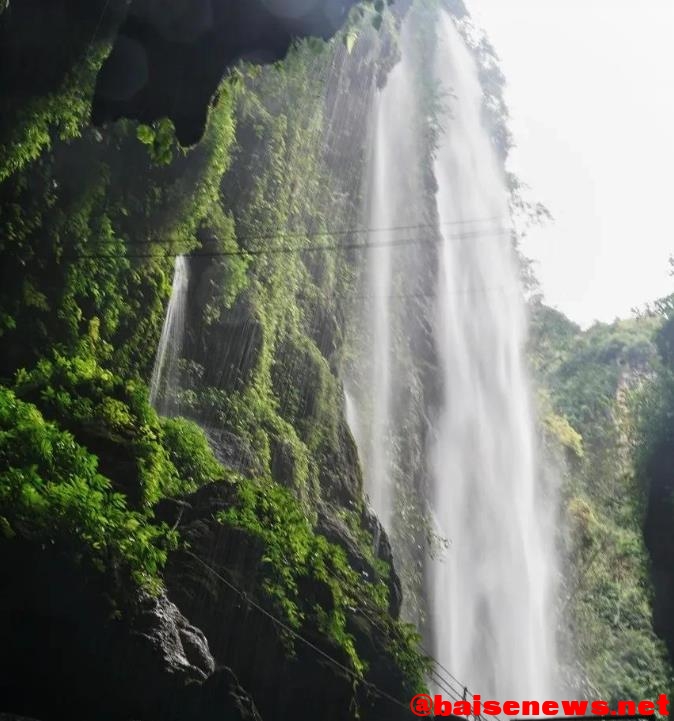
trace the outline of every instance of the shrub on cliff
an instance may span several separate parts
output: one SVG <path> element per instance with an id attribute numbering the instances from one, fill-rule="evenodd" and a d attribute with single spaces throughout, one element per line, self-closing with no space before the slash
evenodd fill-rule
<path id="1" fill-rule="evenodd" d="M 0 387 L 0 531 L 7 540 L 17 536 L 30 540 L 59 545 L 72 550 L 79 556 L 83 554 L 101 570 L 126 569 L 138 583 L 151 589 L 159 585 L 159 572 L 165 561 L 167 550 L 175 541 L 168 528 L 154 525 L 146 514 L 130 510 L 123 495 L 114 491 L 109 480 L 99 473 L 97 459 L 77 442 L 71 433 L 59 429 L 55 423 L 46 421 L 35 405 L 21 401 L 12 390 Z"/>

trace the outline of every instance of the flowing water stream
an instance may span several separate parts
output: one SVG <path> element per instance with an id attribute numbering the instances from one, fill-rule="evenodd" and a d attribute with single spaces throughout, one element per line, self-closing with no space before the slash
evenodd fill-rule
<path id="1" fill-rule="evenodd" d="M 150 403 L 161 415 L 170 415 L 174 409 L 173 393 L 177 379 L 178 369 L 178 363 L 182 349 L 185 330 L 185 315 L 189 282 L 189 270 L 187 257 L 178 254 L 175 263 L 171 294 L 154 363 L 150 386 Z"/>
<path id="2" fill-rule="evenodd" d="M 366 188 L 365 219 L 370 232 L 367 260 L 367 307 L 364 320 L 371 346 L 367 375 L 367 382 L 371 420 L 367 437 L 354 430 L 365 445 L 361 449 L 368 472 L 368 487 L 372 502 L 383 525 L 390 528 L 392 520 L 394 490 L 392 480 L 392 463 L 395 455 L 391 442 L 391 420 L 394 414 L 393 404 L 394 360 L 392 356 L 392 343 L 396 328 L 396 313 L 394 271 L 393 264 L 397 258 L 395 249 L 401 235 L 397 229 L 417 222 L 416 207 L 410 200 L 408 177 L 410 166 L 405 165 L 406 160 L 417 152 L 414 143 L 416 137 L 413 113 L 405 111 L 413 94 L 413 80 L 408 65 L 398 62 L 389 75 L 385 91 L 376 95 L 370 138 L 371 150 Z"/>
<path id="3" fill-rule="evenodd" d="M 428 418 L 426 499 L 436 532 L 448 541 L 448 551 L 426 565 L 428 633 L 433 655 L 475 693 L 498 700 L 554 698 L 555 649 L 552 598 L 555 561 L 551 507 L 537 483 L 534 419 L 524 357 L 526 313 L 509 227 L 509 210 L 504 173 L 483 120 L 483 94 L 476 62 L 449 14 L 440 14 L 433 63 L 437 90 L 443 99 L 433 171 L 437 189 L 434 200 L 439 236 L 431 276 L 436 284 L 425 306 L 436 355 L 436 394 Z M 371 249 L 366 279 L 370 301 L 366 310 L 372 344 L 369 382 L 349 398 L 349 419 L 362 452 L 366 483 L 371 503 L 392 535 L 396 536 L 394 475 L 396 422 L 390 398 L 410 381 L 395 366 L 395 355 L 405 342 L 405 321 L 392 293 L 396 277 L 415 272 L 408 259 L 391 244 Z M 379 94 L 373 112 L 373 150 L 370 162 L 367 219 L 371 227 L 394 227 L 409 218 L 410 210 L 424 206 L 424 197 L 401 197 L 401 191 L 417 192 L 404 182 L 405 168 L 415 167 L 414 145 L 406 136 L 421 131 L 412 119 L 421 114 L 409 59 L 413 33 L 402 33 L 402 59 Z M 375 244 L 382 240 L 379 233 L 370 237 Z"/>
<path id="4" fill-rule="evenodd" d="M 537 495 L 533 416 L 523 351 L 526 335 L 526 320 L 517 267 L 508 234 L 469 234 L 464 238 L 445 239 L 441 247 L 435 327 L 444 392 L 431 453 L 433 485 L 432 504 L 443 533 L 452 539 L 451 551 L 433 569 L 431 600 L 437 655 L 474 689 L 501 699 L 549 698 L 553 693 L 552 665 L 554 650 L 550 612 L 553 559 L 552 532 L 544 499 Z M 477 218 L 504 217 L 508 214 L 504 178 L 489 137 L 481 122 L 483 96 L 475 63 L 448 14 L 442 17 L 436 56 L 437 82 L 452 85 L 452 114 L 436 156 L 437 203 L 441 226 Z"/>

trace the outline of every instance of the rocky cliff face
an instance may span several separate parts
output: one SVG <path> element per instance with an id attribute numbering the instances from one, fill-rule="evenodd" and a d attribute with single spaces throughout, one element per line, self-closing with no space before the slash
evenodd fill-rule
<path id="1" fill-rule="evenodd" d="M 550 481 L 560 485 L 559 547 L 564 569 L 560 591 L 565 628 L 560 637 L 566 687 L 579 697 L 597 694 L 612 701 L 634 694 L 662 693 L 668 686 L 672 668 L 661 638 L 668 641 L 669 558 L 669 518 L 666 497 L 666 476 L 661 465 L 667 453 L 667 433 L 651 446 L 655 428 L 664 429 L 658 407 L 653 398 L 668 399 L 668 393 L 660 386 L 656 345 L 659 322 L 654 316 L 594 325 L 583 332 L 559 312 L 535 302 L 532 308 L 532 362 L 539 379 L 539 400 L 549 467 L 561 473 Z M 653 589 L 648 574 L 653 573 Z"/>
<path id="2" fill-rule="evenodd" d="M 6 133 L 0 146 L 0 250 L 3 254 L 0 324 L 3 341 L 0 395 L 0 549 L 7 589 L 0 602 L 0 711 L 45 720 L 102 718 L 112 721 L 162 719 L 402 718 L 409 697 L 423 685 L 424 661 L 408 628 L 398 621 L 402 593 L 386 535 L 366 507 L 357 452 L 343 414 L 343 393 L 337 374 L 345 349 L 345 301 L 359 269 L 357 257 L 319 252 L 326 228 L 352 227 L 360 191 L 346 167 L 327 159 L 362 156 L 369 98 L 395 58 L 395 18 L 378 34 L 366 23 L 351 56 L 342 45 L 305 44 L 291 51 L 282 66 L 254 72 L 244 64 L 241 80 L 221 82 L 202 142 L 185 152 L 155 124 L 150 132 L 127 119 L 96 129 L 89 121 L 92 104 L 106 116 L 131 115 L 141 106 L 163 115 L 174 78 L 168 73 L 136 95 L 101 100 L 127 33 L 161 64 L 162 53 L 173 53 L 188 85 L 193 58 L 217 46 L 217 31 L 232 31 L 216 12 L 209 43 L 199 43 L 208 3 L 184 23 L 159 13 L 156 3 L 54 4 L 52 39 L 33 38 L 39 53 L 18 76 L 2 64 Z M 188 254 L 185 342 L 175 353 L 176 376 L 160 390 L 175 418 L 160 418 L 148 403 L 148 382 L 169 296 L 173 257 Z M 25 42 L 9 40 L 9 28 L 28 38 L 28 15 L 13 6 L 2 14 L 4 57 L 27 58 Z M 202 116 L 220 76 L 213 71 L 185 105 L 186 126 Z M 346 93 L 358 84 L 363 90 L 348 130 L 337 121 L 348 115 Z M 327 34 L 323 26 L 327 2 L 307 15 L 312 33 Z M 278 55 L 300 21 L 275 15 L 286 39 L 273 46 Z M 88 39 L 101 33 L 118 40 L 113 52 Z M 54 53 L 54 62 L 41 82 L 39 68 Z M 193 34 L 188 38 L 171 35 L 177 26 Z M 256 2 L 244 11 L 263 15 Z"/>
<path id="3" fill-rule="evenodd" d="M 655 337 L 660 363 L 649 370 L 654 382 L 642 405 L 642 429 L 646 448 L 641 453 L 640 473 L 645 491 L 645 509 L 643 521 L 644 536 L 651 562 L 651 571 L 654 590 L 653 614 L 655 630 L 666 643 L 670 659 L 674 663 L 674 530 L 672 524 L 674 508 L 674 475 L 672 471 L 674 456 L 674 427 L 671 421 L 674 407 L 674 297 L 660 300 L 661 310 L 664 320 Z"/>
<path id="4" fill-rule="evenodd" d="M 12 581 L 2 600 L 2 636 L 4 640 L 0 694 L 4 708 L 42 718 L 209 718 L 258 718 L 254 703 L 240 687 L 231 669 L 216 666 L 205 634 L 190 624 L 164 593 L 157 596 L 143 594 L 120 601 L 114 584 L 98 573 L 82 567 L 73 558 L 55 549 L 45 550 L 28 545 L 3 545 L 3 562 Z"/>
<path id="5" fill-rule="evenodd" d="M 213 515 L 235 504 L 235 489 L 224 484 L 214 484 L 159 511 L 159 515 L 175 523 L 188 545 L 170 556 L 165 576 L 166 590 L 155 596 L 127 588 L 120 594 L 119 584 L 57 547 L 47 549 L 27 543 L 2 543 L 3 568 L 10 582 L 1 602 L 3 649 L 0 690 L 3 708 L 43 719 L 90 718 L 113 719 L 284 719 L 288 717 L 341 719 L 356 702 L 365 718 L 400 717 L 400 709 L 362 687 L 354 693 L 354 676 L 348 655 L 319 628 L 310 623 L 300 629 L 306 642 L 288 637 L 288 627 L 262 608 L 260 569 L 266 549 L 264 542 L 240 529 L 222 528 Z M 396 698 L 409 683 L 391 652 L 391 626 L 383 613 L 377 622 L 371 610 L 348 620 L 348 630 L 360 654 L 369 662 L 368 680 Z M 362 573 L 375 573 L 347 529 L 319 525 L 315 531 L 347 551 L 351 565 Z M 301 591 L 305 599 L 330 610 L 333 590 L 325 582 L 303 578 Z M 389 618 L 397 613 L 394 599 Z"/>

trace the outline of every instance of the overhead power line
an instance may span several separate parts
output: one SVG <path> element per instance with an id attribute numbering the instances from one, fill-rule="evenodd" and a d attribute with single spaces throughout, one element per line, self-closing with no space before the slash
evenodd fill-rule
<path id="1" fill-rule="evenodd" d="M 105 15 L 108 9 L 111 0 L 106 0 L 99 16 L 96 23 L 92 36 L 87 46 L 87 50 L 91 50 L 94 43 L 97 39 L 98 34 Z"/>
<path id="2" fill-rule="evenodd" d="M 353 679 L 362 683 L 374 693 L 396 705 L 408 710 L 409 706 L 371 682 L 364 680 L 352 669 L 346 666 L 299 633 L 255 601 L 235 584 L 219 573 L 197 555 L 186 549 L 185 553 L 196 560 L 219 580 L 226 585 L 249 605 L 264 615 L 294 638 L 302 643 Z"/>
<path id="3" fill-rule="evenodd" d="M 361 678 L 356 672 L 339 661 L 259 604 L 233 582 L 225 577 L 193 552 L 185 549 L 185 553 L 194 559 L 210 573 L 234 592 L 251 607 L 261 613 L 279 627 L 354 680 L 361 683 L 376 695 L 406 710 L 410 709 L 409 704 L 397 699 L 374 683 Z M 447 669 L 429 654 L 420 646 L 420 650 L 435 665 L 430 671 L 434 681 L 453 701 L 465 700 L 472 695 Z M 368 615 L 363 609 L 359 609 L 364 616 L 384 633 L 389 632 Z M 464 691 L 457 691 L 451 681 L 443 675 L 443 671 Z M 499 716 L 494 716 L 495 721 L 500 721 Z"/>
<path id="4" fill-rule="evenodd" d="M 525 290 L 522 285 L 512 284 L 509 286 L 500 285 L 496 286 L 470 287 L 459 290 L 444 291 L 444 293 L 434 292 L 423 292 L 395 293 L 382 295 L 378 295 L 373 293 L 358 293 L 354 294 L 350 293 L 346 296 L 348 300 L 354 299 L 375 301 L 380 300 L 407 300 L 411 299 L 432 300 L 438 300 L 444 295 L 452 297 L 466 295 L 466 296 L 477 295 L 481 295 L 491 293 L 521 294 Z"/>
<path id="5" fill-rule="evenodd" d="M 359 242 L 291 247 L 287 246 L 245 250 L 241 249 L 225 251 L 191 252 L 182 254 L 189 258 L 242 257 L 289 254 L 311 252 L 333 252 L 353 250 L 404 246 L 416 244 L 423 245 L 440 245 L 444 242 L 453 240 L 480 239 L 511 236 L 511 231 L 506 229 L 499 229 L 492 231 L 467 231 L 462 233 L 446 234 L 437 239 L 431 239 L 416 237 L 401 238 L 377 242 Z M 104 252 L 100 253 L 91 253 L 63 254 L 60 259 L 69 260 L 106 259 L 132 258 L 136 259 L 169 258 L 175 257 L 176 253 L 115 253 Z"/>
<path id="6" fill-rule="evenodd" d="M 249 242 L 259 240 L 267 240 L 301 238 L 335 237 L 339 236 L 427 229 L 483 223 L 508 222 L 509 218 L 502 216 L 491 216 L 493 217 L 449 221 L 434 223 L 420 223 L 416 224 L 378 227 L 364 227 L 332 230 L 314 231 L 293 230 L 289 231 L 276 231 L 263 234 L 254 234 L 237 236 L 237 242 Z M 139 239 L 137 240 L 126 240 L 124 245 L 146 245 L 175 243 L 179 241 L 155 239 Z M 114 243 L 117 239 L 111 239 L 103 242 Z"/>
<path id="7" fill-rule="evenodd" d="M 464 684 L 463 684 L 421 644 L 417 644 L 419 649 L 432 663 L 431 674 L 433 679 L 452 701 L 473 699 L 473 695 Z M 363 606 L 368 607 L 368 603 L 366 599 L 362 599 L 362 606 L 355 610 L 362 615 L 385 635 L 388 631 L 377 619 L 365 611 Z M 492 715 L 493 721 L 502 721 L 498 715 Z M 454 684 L 458 685 L 458 691 L 455 685 Z"/>

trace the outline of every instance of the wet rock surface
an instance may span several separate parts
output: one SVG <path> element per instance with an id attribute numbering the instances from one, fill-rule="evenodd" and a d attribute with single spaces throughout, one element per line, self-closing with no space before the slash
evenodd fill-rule
<path id="1" fill-rule="evenodd" d="M 11 571 L 14 582 L 0 600 L 0 637 L 4 638 L 0 666 L 0 698 L 3 710 L 47 721 L 65 719 L 137 719 L 163 721 L 170 719 L 258 719 L 254 705 L 229 668 L 217 668 L 204 633 L 190 623 L 165 595 L 128 598 L 122 603 L 112 601 L 110 579 L 79 565 L 60 553 L 26 544 L 13 544 L 11 555 L 4 550 L 2 560 L 6 573 Z"/>
<path id="2" fill-rule="evenodd" d="M 353 678 L 323 654 L 347 668 L 350 664 L 342 649 L 310 624 L 302 628 L 303 641 L 294 641 L 291 654 L 285 629 L 254 606 L 261 603 L 259 567 L 265 550 L 258 540 L 239 530 L 222 526 L 214 516 L 235 502 L 235 487 L 219 482 L 204 487 L 179 503 L 162 502 L 157 511 L 161 519 L 179 526 L 190 550 L 172 553 L 166 573 L 167 591 L 156 596 L 130 591 L 119 596 L 123 579 L 87 567 L 73 551 L 23 542 L 0 544 L 0 563 L 13 582 L 0 599 L 0 637 L 6 640 L 0 660 L 0 709 L 7 713 L 48 721 L 96 719 L 100 721 L 216 721 L 244 719 L 341 719 L 354 700 Z M 369 617 L 355 615 L 348 625 L 379 686 L 396 693 L 403 681 L 386 648 L 387 640 Z M 348 528 L 327 514 L 320 515 L 316 530 L 344 548 L 354 568 L 368 575 L 375 573 Z M 330 609 L 331 594 L 319 581 L 307 579 L 300 593 Z M 366 719 L 384 710 L 378 697 L 369 698 L 367 687 L 361 688 L 359 701 Z M 392 613 L 397 613 L 400 597 L 392 594 Z M 378 542 L 381 549 L 389 547 L 382 530 Z M 399 583 L 393 572 L 389 581 L 393 590 Z"/>
<path id="3" fill-rule="evenodd" d="M 169 592 L 186 615 L 206 633 L 216 662 L 231 666 L 244 687 L 251 693 L 265 721 L 319 718 L 341 720 L 354 699 L 353 678 L 326 659 L 325 654 L 348 668 L 349 662 L 340 648 L 310 624 L 302 626 L 302 636 L 310 645 L 295 638 L 292 654 L 288 650 L 289 637 L 285 629 L 255 606 L 265 603 L 259 596 L 260 580 L 259 571 L 265 547 L 245 532 L 218 524 L 214 516 L 234 503 L 235 489 L 227 483 L 207 485 L 190 496 L 179 511 L 169 504 L 162 505 L 163 519 L 169 523 L 179 520 L 181 533 L 188 542 L 189 551 L 172 555 L 166 575 Z M 394 696 L 404 684 L 399 669 L 386 649 L 388 640 L 372 616 L 355 614 L 349 621 L 349 630 L 370 667 L 370 678 Z M 374 577 L 375 571 L 365 557 L 349 529 L 328 513 L 319 513 L 316 532 L 344 548 L 353 568 Z M 400 718 L 401 709 L 369 693 L 368 687 L 361 687 L 359 697 L 363 719 L 376 718 L 383 713 L 389 718 Z M 331 601 L 329 589 L 316 580 L 306 579 L 300 590 L 303 597 L 312 599 L 329 609 Z M 390 579 L 392 614 L 398 614 L 400 603 L 400 583 L 393 570 Z M 379 526 L 378 551 L 391 553 L 383 530 Z"/>
<path id="4" fill-rule="evenodd" d="M 352 531 L 346 525 L 335 516 L 324 511 L 319 513 L 317 531 L 323 535 L 331 542 L 342 547 L 346 552 L 350 566 L 366 578 L 371 581 L 379 577 L 376 570 L 360 549 Z M 374 514 L 364 511 L 365 528 L 372 534 L 374 544 L 373 551 L 375 557 L 386 562 L 392 570 L 386 581 L 390 597 L 389 614 L 395 619 L 399 618 L 402 599 L 402 590 L 399 578 L 394 569 L 391 549 L 387 534 Z"/>

